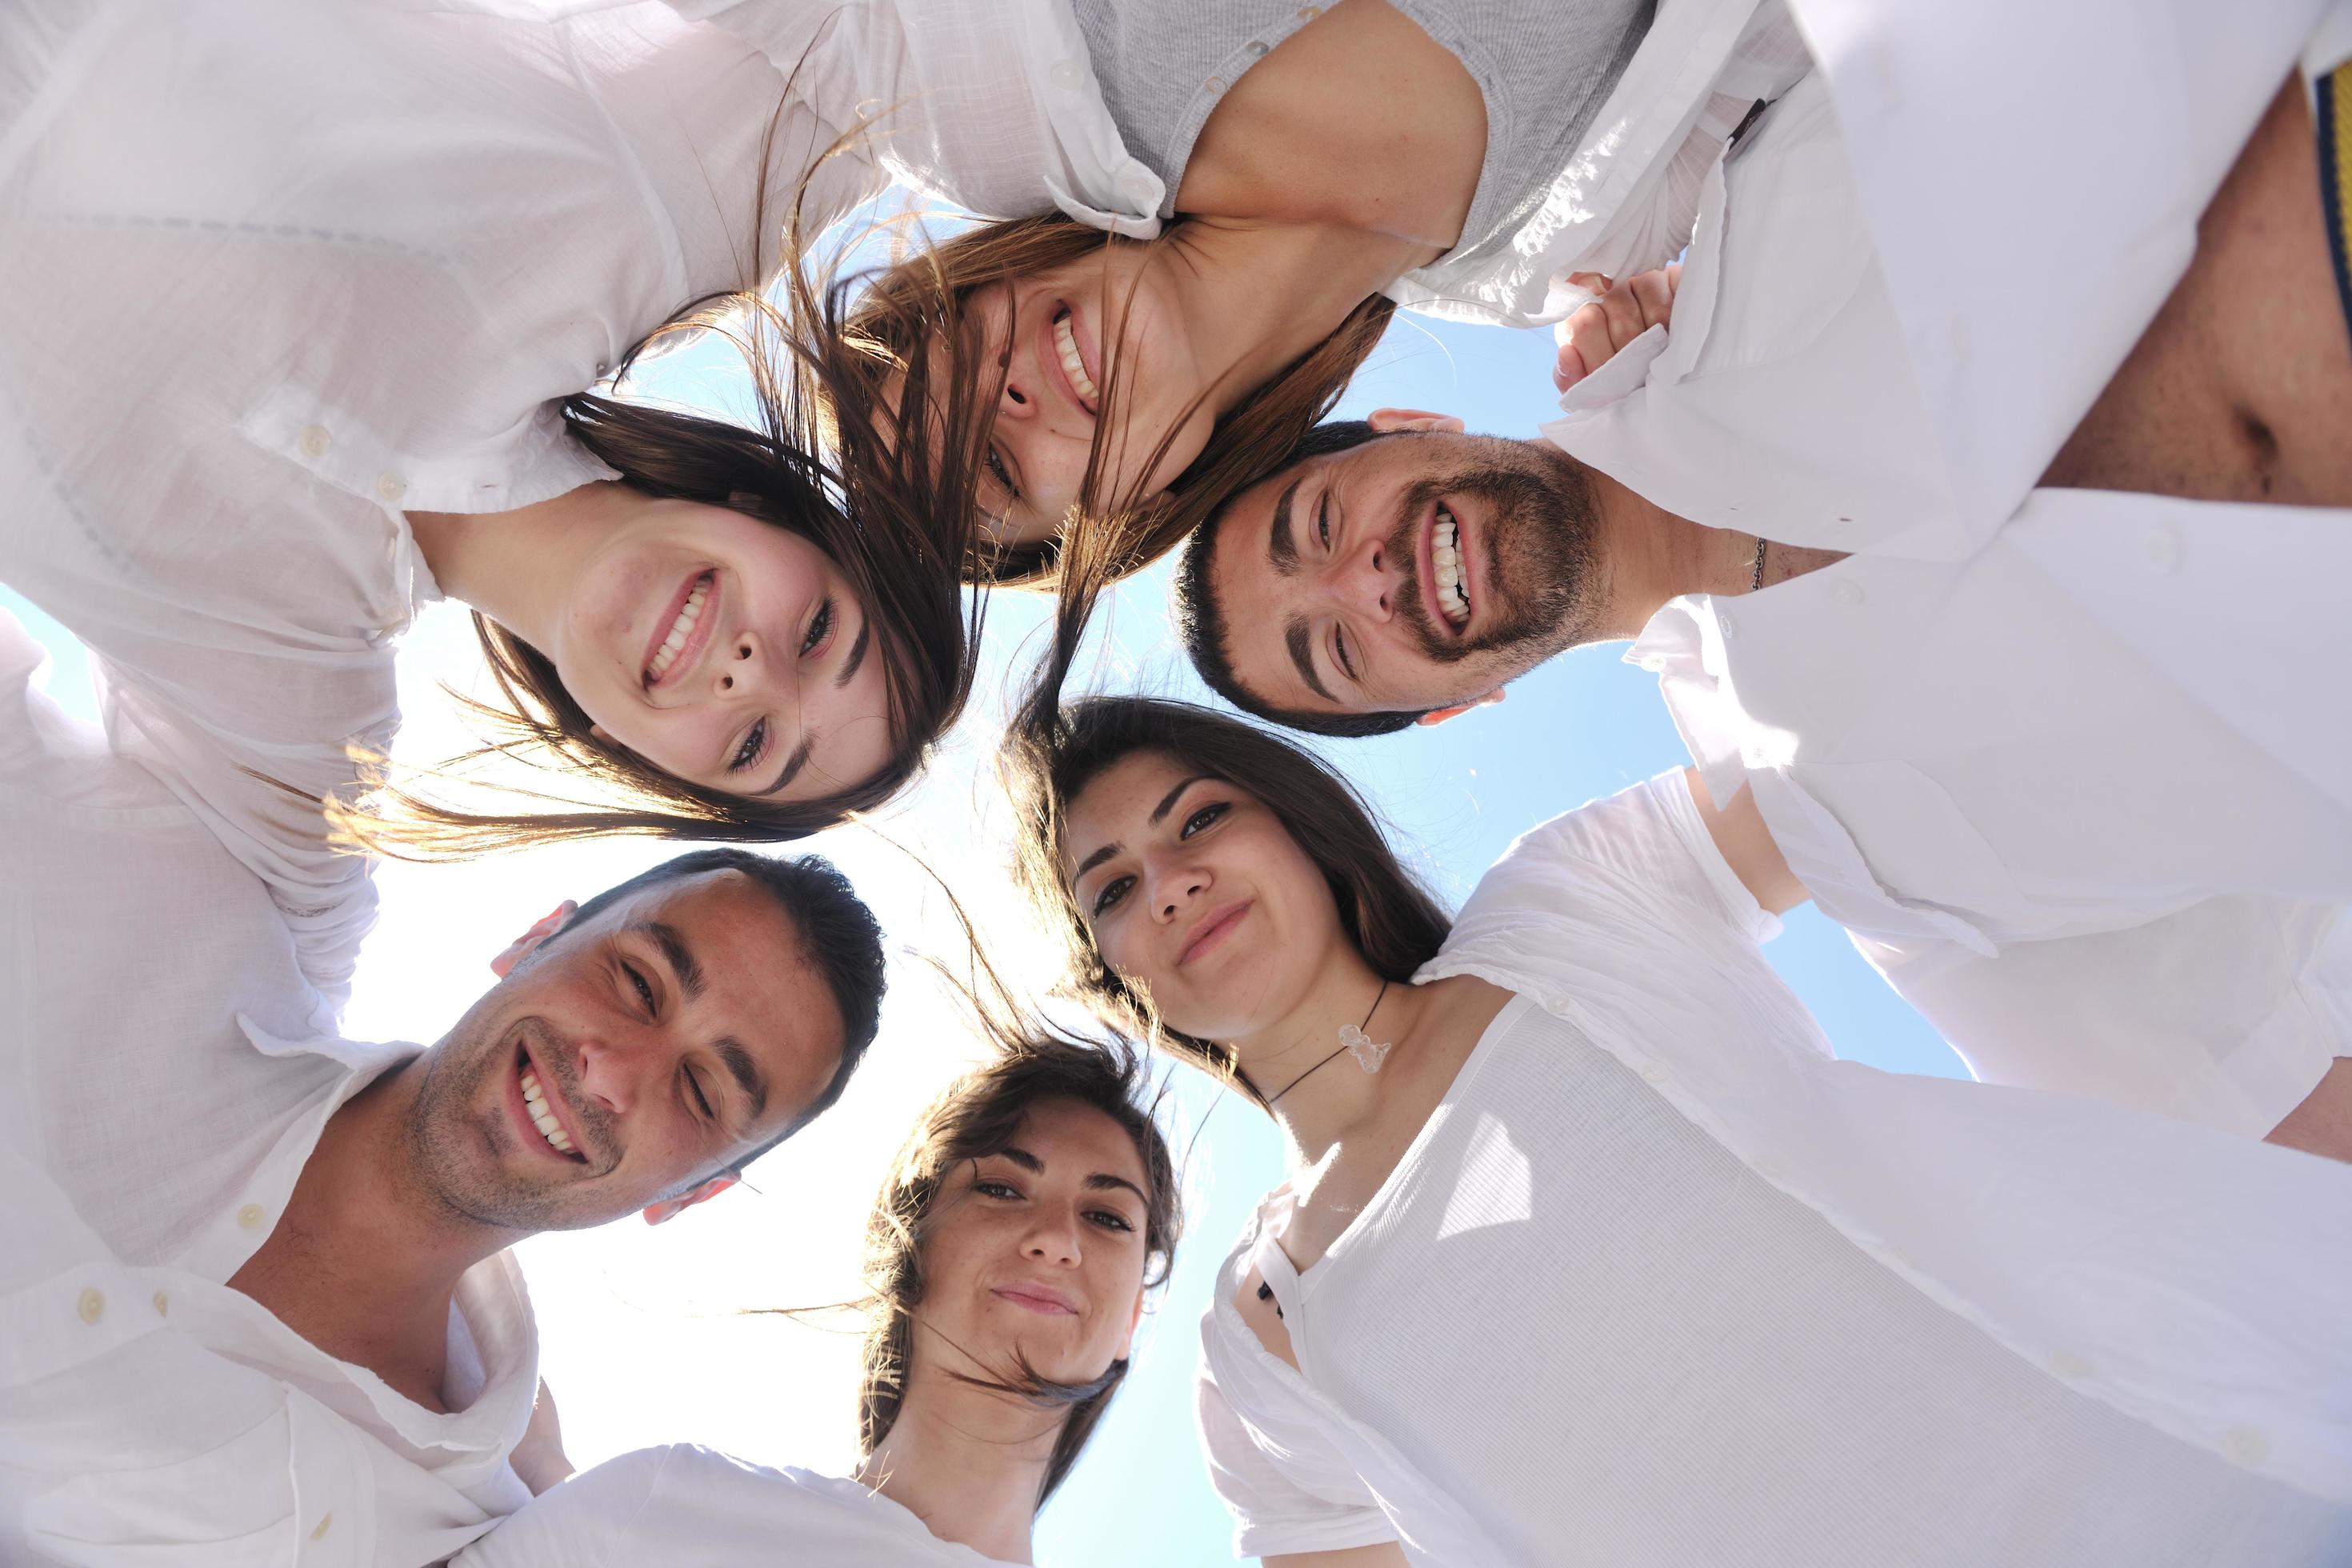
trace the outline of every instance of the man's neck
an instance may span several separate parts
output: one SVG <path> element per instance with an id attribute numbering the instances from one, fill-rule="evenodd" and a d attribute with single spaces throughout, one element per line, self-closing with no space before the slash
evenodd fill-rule
<path id="1" fill-rule="evenodd" d="M 1007 1395 L 933 1377 L 913 1378 L 897 1419 L 878 1449 L 859 1468 L 858 1479 L 915 1514 L 934 1535 L 1005 1563 L 1028 1563 L 1034 1560 L 1032 1532 L 1036 1503 L 1065 1415 L 1058 1411 L 1042 1411 Z"/>
<path id="2" fill-rule="evenodd" d="M 321 1351 L 373 1371 L 399 1393 L 429 1409 L 445 1409 L 447 1320 L 457 1282 L 465 1271 L 518 1238 L 452 1215 L 419 1184 L 402 1123 L 418 1086 L 416 1061 L 389 1071 L 339 1108 L 328 1121 L 270 1237 L 229 1281 Z"/>
<path id="3" fill-rule="evenodd" d="M 1603 608 L 1591 641 L 1633 639 L 1664 605 L 1675 598 L 1694 595 L 1733 595 L 1771 585 L 1843 559 L 1840 553 L 1765 542 L 1755 534 L 1706 526 L 1664 510 L 1595 469 L 1585 468 L 1595 516 L 1595 540 L 1604 584 Z"/>

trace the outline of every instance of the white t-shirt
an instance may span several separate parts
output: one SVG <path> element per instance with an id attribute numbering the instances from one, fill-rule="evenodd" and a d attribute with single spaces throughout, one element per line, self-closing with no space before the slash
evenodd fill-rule
<path id="1" fill-rule="evenodd" d="M 271 1234 L 330 1115 L 417 1047 L 341 1038 L 268 891 L 168 790 L 27 685 L 43 652 L 11 618 L 0 617 L 0 957 L 14 976 L 0 1001 L 0 1561 L 121 1562 L 124 1554 L 184 1548 L 210 1563 L 422 1563 L 440 1559 L 529 1497 L 507 1461 L 527 1422 L 538 1379 L 536 1330 L 520 1271 L 504 1252 L 466 1271 L 450 1313 L 447 1414 L 416 1405 L 367 1369 L 330 1357 L 227 1282 Z"/>
<path id="2" fill-rule="evenodd" d="M 1320 1551 L 1395 1538 L 1422 1563 L 2152 1564 L 2332 1563 L 2352 1549 L 2352 1363 L 2336 1326 L 2352 1268 L 2326 1235 L 2352 1213 L 2352 1169 L 2095 1101 L 1887 1074 L 1835 1060 L 1754 944 L 1773 927 L 1721 862 L 1679 776 L 1671 774 L 1536 829 L 1483 882 L 1425 979 L 1472 973 L 1515 992 L 1392 1174 L 1318 1263 L 1300 1275 L 1280 1249 L 1288 1194 L 1272 1194 L 1228 1261 L 1204 1323 L 1201 1425 L 1244 1554 Z M 1233 1304 L 1254 1265 L 1273 1289 L 1301 1371 L 1266 1352 Z"/>
<path id="3" fill-rule="evenodd" d="M 661 1563 L 762 1568 L 782 1562 L 822 1564 L 828 1568 L 1002 1568 L 997 1560 L 934 1536 L 914 1513 L 860 1482 L 791 1468 L 777 1469 L 753 1465 L 696 1445 L 677 1445 L 632 1452 L 580 1473 L 541 1496 L 456 1558 L 458 1568 L 615 1568 Z"/>

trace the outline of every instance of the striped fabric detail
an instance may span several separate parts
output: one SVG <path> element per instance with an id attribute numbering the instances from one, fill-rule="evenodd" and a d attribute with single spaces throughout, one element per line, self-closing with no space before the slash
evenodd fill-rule
<path id="1" fill-rule="evenodd" d="M 2352 205 L 2346 201 L 2347 186 L 2352 186 L 2352 60 L 2315 79 L 2315 120 L 2323 209 L 2338 294 L 2348 331 L 2352 331 Z"/>

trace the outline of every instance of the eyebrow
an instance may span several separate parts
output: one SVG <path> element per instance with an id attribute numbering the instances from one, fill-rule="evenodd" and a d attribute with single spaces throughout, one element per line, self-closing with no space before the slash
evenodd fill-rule
<path id="1" fill-rule="evenodd" d="M 1284 635 L 1286 647 L 1305 684 L 1326 701 L 1337 704 L 1338 700 L 1326 687 L 1315 668 L 1310 649 L 1310 631 L 1305 618 L 1294 616 L 1286 623 Z"/>
<path id="2" fill-rule="evenodd" d="M 650 938 L 656 945 L 675 975 L 685 998 L 693 1001 L 702 995 L 706 988 L 705 977 L 698 963 L 675 927 L 660 921 L 646 921 L 629 928 L 634 931 Z"/>
<path id="3" fill-rule="evenodd" d="M 835 681 L 836 689 L 845 689 L 857 672 L 867 653 L 872 628 L 871 617 L 862 617 L 860 629 Z"/>
<path id="4" fill-rule="evenodd" d="M 1148 825 L 1156 826 L 1164 820 L 1182 793 L 1194 784 L 1215 775 L 1199 773 L 1185 777 L 1167 793 L 1148 817 Z M 1073 872 L 1071 879 L 1073 885 L 1089 871 L 1118 853 L 1122 846 L 1116 842 L 1098 847 L 1087 857 Z"/>
<path id="5" fill-rule="evenodd" d="M 1087 1190 L 1123 1190 L 1133 1194 L 1149 1207 L 1150 1199 L 1139 1185 L 1126 1179 L 1108 1173 L 1094 1173 L 1086 1179 L 1084 1185 Z M 995 1152 L 998 1155 L 1033 1173 L 1042 1174 L 1045 1169 L 1045 1163 L 1027 1151 L 1012 1145 Z"/>
<path id="6" fill-rule="evenodd" d="M 1281 493 L 1275 507 L 1268 540 L 1268 560 L 1278 575 L 1288 576 L 1297 573 L 1297 556 L 1293 529 L 1292 515 L 1294 500 L 1303 479 L 1302 475 L 1293 479 Z"/>
<path id="7" fill-rule="evenodd" d="M 813 752 L 815 736 L 804 736 L 800 744 L 791 755 L 775 783 L 755 793 L 761 797 L 777 794 L 791 784 L 806 765 Z"/>
<path id="8" fill-rule="evenodd" d="M 764 1114 L 768 1101 L 768 1092 L 764 1080 L 749 1051 L 732 1037 L 723 1037 L 714 1044 L 714 1050 L 751 1103 L 753 1121 Z"/>

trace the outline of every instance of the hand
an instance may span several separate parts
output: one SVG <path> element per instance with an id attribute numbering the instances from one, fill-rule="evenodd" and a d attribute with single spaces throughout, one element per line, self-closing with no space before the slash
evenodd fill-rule
<path id="1" fill-rule="evenodd" d="M 1563 338 L 1554 370 L 1555 385 L 1562 394 L 1597 369 L 1652 326 L 1669 324 L 1683 266 L 1678 262 L 1663 268 L 1633 276 L 1620 283 L 1598 274 L 1570 274 L 1570 282 L 1595 290 L 1600 297 L 1573 312 L 1560 328 Z"/>

